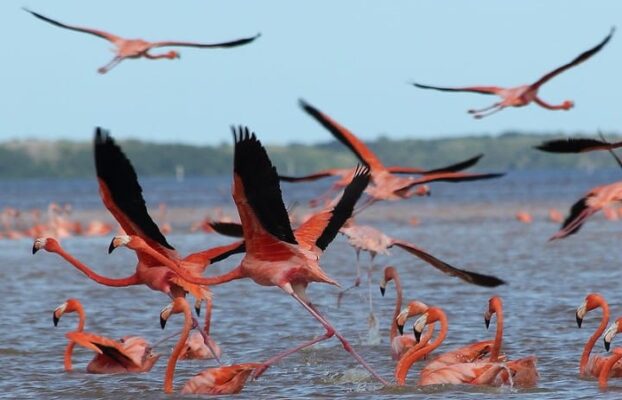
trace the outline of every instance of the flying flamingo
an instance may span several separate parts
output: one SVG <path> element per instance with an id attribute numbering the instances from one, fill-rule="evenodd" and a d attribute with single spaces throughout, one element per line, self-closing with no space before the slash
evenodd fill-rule
<path id="1" fill-rule="evenodd" d="M 435 384 L 466 384 L 489 385 L 498 385 L 497 375 L 506 369 L 503 363 L 483 362 L 460 362 L 454 364 L 446 365 L 432 370 L 426 367 L 421 373 L 419 382 L 420 386 Z M 438 321 L 441 325 L 439 336 L 431 343 L 423 347 L 410 349 L 398 362 L 395 372 L 396 381 L 398 385 L 405 385 L 407 374 L 412 364 L 440 346 L 446 337 L 448 328 L 446 315 L 440 308 L 430 307 L 415 323 L 414 330 L 415 338 L 419 338 L 425 326 Z"/>
<path id="2" fill-rule="evenodd" d="M 71 298 L 54 310 L 53 315 L 53 322 L 56 327 L 63 314 L 74 312 L 78 313 L 79 318 L 77 330 L 66 334 L 69 341 L 64 354 L 64 366 L 66 371 L 72 371 L 72 352 L 76 343 L 92 350 L 97 353 L 87 366 L 86 371 L 90 373 L 104 374 L 117 373 L 137 373 L 150 371 L 160 356 L 152 352 L 152 348 L 146 340 L 137 336 L 127 336 L 118 341 L 89 333 L 83 332 L 86 318 L 82 304 L 77 299 Z"/>
<path id="3" fill-rule="evenodd" d="M 520 387 L 524 388 L 536 386 L 539 376 L 536 366 L 536 356 L 529 356 L 521 359 L 509 361 L 506 364 L 511 375 L 507 371 L 503 371 L 499 376 L 504 384 L 511 384 L 516 387 Z M 499 296 L 494 296 L 489 299 L 489 306 L 484 316 L 486 328 L 489 327 L 492 316 L 496 314 L 496 332 L 494 342 L 490 354 L 489 361 L 492 362 L 506 361 L 506 356 L 500 357 L 500 351 L 502 346 L 503 330 L 503 312 L 502 301 Z"/>
<path id="4" fill-rule="evenodd" d="M 577 65 L 587 60 L 602 49 L 606 45 L 613 35 L 615 28 L 612 28 L 609 34 L 596 46 L 582 53 L 570 62 L 544 75 L 540 79 L 533 83 L 516 87 L 507 88 L 492 86 L 452 87 L 441 87 L 425 85 L 414 83 L 412 84 L 418 88 L 452 92 L 468 92 L 489 95 L 496 95 L 502 98 L 501 101 L 495 103 L 488 107 L 478 110 L 472 109 L 467 112 L 473 114 L 474 118 L 479 119 L 489 116 L 508 107 L 523 107 L 533 102 L 542 107 L 549 110 L 570 110 L 574 105 L 573 101 L 567 100 L 558 105 L 553 105 L 546 102 L 538 96 L 538 92 L 541 86 L 556 76 Z"/>
<path id="5" fill-rule="evenodd" d="M 424 313 L 428 307 L 424 303 L 417 301 L 413 301 L 409 303 L 407 308 L 403 311 L 401 309 L 403 299 L 401 281 L 397 271 L 392 265 L 384 268 L 384 276 L 380 284 L 380 290 L 383 297 L 385 295 L 386 285 L 391 281 L 395 281 L 396 295 L 396 302 L 393 316 L 391 320 L 389 335 L 391 346 L 391 355 L 394 360 L 398 360 L 407 350 L 418 344 L 413 335 L 403 335 L 401 329 L 398 336 L 398 328 L 403 326 L 407 318 Z M 428 330 L 431 336 L 434 330 Z"/>
<path id="6" fill-rule="evenodd" d="M 251 37 L 225 42 L 208 44 L 178 41 L 168 41 L 150 42 L 139 39 L 126 39 L 100 30 L 70 25 L 65 24 L 42 15 L 28 9 L 24 8 L 24 10 L 41 20 L 62 28 L 85 33 L 99 37 L 109 41 L 115 46 L 115 57 L 107 64 L 98 69 L 99 74 L 103 74 L 107 72 L 125 59 L 135 59 L 143 57 L 151 60 L 162 59 L 173 59 L 180 58 L 179 53 L 172 50 L 166 53 L 160 54 L 151 54 L 150 50 L 165 47 L 185 47 L 208 48 L 223 48 L 241 46 L 249 43 L 258 38 L 260 34 Z"/>
<path id="7" fill-rule="evenodd" d="M 213 339 L 210 335 L 211 318 L 213 301 L 211 299 L 206 301 L 206 308 L 205 323 L 202 334 L 198 332 L 193 332 L 186 342 L 186 346 L 182 350 L 179 356 L 182 360 L 219 358 L 221 354 L 221 350 L 217 343 Z M 195 304 L 195 310 L 199 316 L 201 302 L 200 298 Z M 203 336 L 203 333 L 207 338 L 208 344 L 206 344 L 206 340 Z"/>
<path id="8" fill-rule="evenodd" d="M 366 189 L 366 193 L 371 197 L 370 203 L 382 200 L 388 200 L 393 201 L 412 197 L 415 193 L 416 186 L 438 181 L 455 182 L 495 178 L 504 174 L 474 174 L 444 170 L 430 171 L 419 178 L 411 177 L 400 177 L 393 173 L 384 166 L 373 152 L 359 139 L 347 129 L 303 100 L 300 100 L 301 108 L 328 130 L 340 141 L 350 149 L 362 163 L 370 168 L 372 184 Z M 470 162 L 477 161 L 479 156 L 474 159 L 468 160 L 461 164 L 468 166 Z M 336 186 L 342 185 L 343 181 Z"/>
<path id="9" fill-rule="evenodd" d="M 240 392 L 253 370 L 262 364 L 257 363 L 240 364 L 207 369 L 201 372 L 186 382 L 181 392 L 183 394 L 234 394 Z M 164 382 L 164 392 L 169 394 L 173 392 L 173 381 L 176 364 L 182 353 L 186 345 L 190 331 L 193 325 L 192 317 L 189 305 L 184 298 L 178 297 L 160 312 L 160 320 L 163 330 L 170 315 L 177 313 L 184 313 L 184 325 L 180 337 L 169 358 L 167 365 Z"/>
<path id="10" fill-rule="evenodd" d="M 604 363 L 605 357 L 590 354 L 596 342 L 601 336 L 605 330 L 609 321 L 609 306 L 603 296 L 597 293 L 590 293 L 585 298 L 584 302 L 577 308 L 576 315 L 577 326 L 581 328 L 583 320 L 587 313 L 597 308 L 602 308 L 602 316 L 600 324 L 592 336 L 588 340 L 583 350 L 579 365 L 579 374 L 582 376 L 589 376 L 598 377 Z M 622 377 L 622 364 L 616 366 L 614 372 L 616 377 Z"/>

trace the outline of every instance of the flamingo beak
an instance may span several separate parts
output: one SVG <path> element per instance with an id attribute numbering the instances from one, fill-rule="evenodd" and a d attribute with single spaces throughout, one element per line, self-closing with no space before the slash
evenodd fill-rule
<path id="1" fill-rule="evenodd" d="M 585 315 L 587 312 L 587 305 L 585 301 L 581 306 L 577 308 L 576 315 L 576 319 L 577 325 L 580 329 L 581 328 L 583 319 Z"/>
<path id="2" fill-rule="evenodd" d="M 33 244 L 32 251 L 33 256 L 35 254 L 36 254 L 39 249 L 36 245 L 37 244 Z"/>
<path id="3" fill-rule="evenodd" d="M 386 288 L 386 281 L 383 279 L 380 284 L 380 292 L 383 297 L 385 296 Z"/>
<path id="4" fill-rule="evenodd" d="M 491 316 L 490 312 L 486 311 L 484 315 L 484 320 L 486 328 L 487 329 L 489 329 L 490 322 L 491 318 Z"/>
<path id="5" fill-rule="evenodd" d="M 53 312 L 53 323 L 55 327 L 56 327 L 61 317 L 65 311 L 67 306 L 67 303 L 63 303 L 63 304 L 56 308 Z"/>
<path id="6" fill-rule="evenodd" d="M 160 321 L 161 329 L 165 329 L 165 328 L 167 321 L 166 319 L 161 316 L 160 317 Z"/>
<path id="7" fill-rule="evenodd" d="M 56 315 L 56 311 L 54 311 L 53 314 L 53 323 L 55 327 L 56 327 L 60 319 Z"/>
<path id="8" fill-rule="evenodd" d="M 108 249 L 108 254 L 111 254 L 115 249 L 116 248 L 115 243 L 115 239 L 114 237 L 111 241 L 111 242 Z"/>
<path id="9" fill-rule="evenodd" d="M 415 321 L 413 328 L 415 338 L 418 343 L 420 340 L 421 334 L 427 322 L 427 313 L 425 313 Z"/>
<path id="10" fill-rule="evenodd" d="M 616 335 L 618 331 L 618 324 L 619 323 L 615 322 L 604 332 L 604 346 L 607 352 L 608 351 L 610 350 L 610 345 L 613 339 Z"/>
<path id="11" fill-rule="evenodd" d="M 578 328 L 581 328 L 583 319 L 579 317 L 578 312 L 576 315 L 576 320 Z"/>
<path id="12" fill-rule="evenodd" d="M 168 319 L 172 312 L 173 306 L 173 304 L 170 304 L 163 308 L 160 314 L 160 325 L 162 329 L 164 329 L 166 325 Z"/>
<path id="13" fill-rule="evenodd" d="M 400 334 L 400 335 L 404 335 L 403 334 L 404 325 L 400 324 L 397 321 L 396 323 L 397 327 Z"/>
<path id="14" fill-rule="evenodd" d="M 200 299 L 196 299 L 195 302 L 195 306 L 194 304 L 195 311 L 197 316 L 200 316 L 201 306 L 202 301 Z"/>

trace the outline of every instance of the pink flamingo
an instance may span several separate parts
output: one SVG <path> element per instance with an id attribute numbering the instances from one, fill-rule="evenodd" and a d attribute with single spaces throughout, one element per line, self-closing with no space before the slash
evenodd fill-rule
<path id="1" fill-rule="evenodd" d="M 234 394 L 240 392 L 253 370 L 261 365 L 257 363 L 242 364 L 227 366 L 222 366 L 218 368 L 211 368 L 204 370 L 186 382 L 181 392 L 183 394 Z M 189 332 L 192 328 L 193 323 L 190 308 L 186 300 L 179 297 L 174 299 L 172 303 L 165 307 L 160 314 L 160 320 L 163 330 L 170 315 L 177 313 L 184 313 L 184 325 L 180 337 L 169 358 L 167 365 L 164 382 L 164 393 L 173 393 L 173 381 L 175 369 L 177 361 L 181 356 L 188 340 Z"/>
<path id="2" fill-rule="evenodd" d="M 138 373 L 150 371 L 160 356 L 152 352 L 152 348 L 146 340 L 137 336 L 127 336 L 118 341 L 89 333 L 83 332 L 86 318 L 83 307 L 77 299 L 71 298 L 54 310 L 53 315 L 53 320 L 55 327 L 64 313 L 77 312 L 79 317 L 77 330 L 66 334 L 69 341 L 64 354 L 64 366 L 66 371 L 72 371 L 72 352 L 76 343 L 92 350 L 97 353 L 89 363 L 86 369 L 88 373 L 106 374 L 115 373 Z"/>
<path id="3" fill-rule="evenodd" d="M 479 119 L 491 115 L 508 107 L 523 107 L 533 102 L 542 107 L 549 110 L 570 110 L 574 105 L 573 101 L 565 100 L 562 104 L 554 105 L 547 103 L 538 96 L 538 92 L 541 86 L 556 76 L 577 65 L 587 60 L 602 49 L 606 45 L 613 35 L 615 28 L 612 28 L 609 34 L 596 46 L 582 53 L 570 62 L 546 74 L 533 83 L 516 87 L 507 88 L 492 86 L 452 87 L 441 87 L 425 85 L 414 83 L 412 84 L 418 88 L 452 92 L 468 92 L 489 95 L 496 95 L 502 98 L 501 101 L 495 103 L 488 107 L 478 110 L 472 109 L 467 112 L 473 114 L 474 118 Z"/>
<path id="4" fill-rule="evenodd" d="M 533 218 L 531 214 L 528 212 L 523 210 L 516 213 L 516 220 L 522 223 L 529 224 L 533 223 Z"/>
<path id="5" fill-rule="evenodd" d="M 197 332 L 192 333 L 186 342 L 186 346 L 182 350 L 179 356 L 182 360 L 219 358 L 222 352 L 220 348 L 210 335 L 211 318 L 213 301 L 211 300 L 206 300 L 206 307 L 205 324 L 203 329 L 203 333 Z M 201 299 L 198 299 L 195 304 L 195 309 L 198 316 L 200 312 Z M 206 340 L 203 335 L 207 336 Z"/>
<path id="6" fill-rule="evenodd" d="M 392 201 L 409 198 L 416 194 L 415 188 L 416 186 L 438 181 L 456 182 L 488 179 L 503 176 L 503 174 L 473 174 L 461 172 L 457 172 L 450 166 L 448 171 L 444 169 L 429 171 L 421 177 L 399 177 L 384 166 L 376 156 L 365 144 L 347 129 L 314 107 L 300 99 L 301 108 L 328 130 L 337 139 L 347 146 L 364 165 L 368 166 L 371 172 L 371 183 L 365 191 L 371 197 L 370 204 L 376 201 L 385 200 Z M 457 165 L 471 165 L 478 160 L 480 156 Z M 337 184 L 337 188 L 345 182 L 345 180 Z M 291 178 L 284 177 L 291 181 Z"/>
<path id="7" fill-rule="evenodd" d="M 613 367 L 619 365 L 619 360 L 622 359 L 622 348 L 619 347 L 612 350 L 612 355 L 606 359 L 606 360 L 603 364 L 601 371 L 599 375 L 599 386 L 601 390 L 606 390 L 608 386 L 608 378 L 612 376 L 611 371 Z"/>
<path id="8" fill-rule="evenodd" d="M 498 385 L 497 375 L 507 368 L 502 363 L 482 362 L 459 362 L 434 369 L 426 368 L 422 370 L 419 382 L 420 386 L 436 384 L 466 384 L 489 385 Z M 434 342 L 419 348 L 415 347 L 410 350 L 399 360 L 395 371 L 395 375 L 398 385 L 405 385 L 407 374 L 412 364 L 440 346 L 446 337 L 448 328 L 446 315 L 440 308 L 431 307 L 415 322 L 414 331 L 415 337 L 419 338 L 425 326 L 439 321 L 441 327 L 439 335 Z"/>
<path id="9" fill-rule="evenodd" d="M 179 53 L 172 50 L 166 53 L 154 55 L 149 53 L 152 49 L 164 47 L 172 47 L 221 48 L 234 47 L 247 44 L 258 38 L 260 34 L 251 37 L 225 42 L 208 44 L 178 41 L 168 41 L 150 42 L 139 39 L 127 39 L 99 30 L 90 28 L 68 25 L 44 16 L 28 9 L 23 9 L 37 18 L 59 27 L 71 30 L 85 33 L 99 37 L 109 41 L 115 46 L 115 57 L 107 64 L 98 69 L 99 74 L 104 74 L 125 59 L 131 59 L 144 58 L 152 60 L 161 59 L 173 59 L 180 58 Z"/>

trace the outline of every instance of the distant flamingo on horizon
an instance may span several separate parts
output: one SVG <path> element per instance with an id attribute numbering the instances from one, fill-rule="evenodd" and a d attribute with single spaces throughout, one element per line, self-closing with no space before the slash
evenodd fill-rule
<path id="1" fill-rule="evenodd" d="M 546 102 L 538 96 L 538 92 L 542 85 L 543 85 L 553 78 L 571 68 L 574 67 L 587 60 L 602 49 L 609 41 L 615 31 L 615 27 L 613 27 L 608 35 L 596 46 L 582 53 L 570 62 L 546 74 L 533 83 L 516 87 L 505 88 L 494 86 L 449 87 L 440 87 L 413 83 L 414 86 L 423 89 L 428 89 L 451 92 L 468 92 L 489 95 L 496 95 L 501 97 L 501 101 L 495 103 L 488 107 L 481 109 L 472 109 L 468 110 L 468 114 L 473 114 L 474 118 L 479 119 L 486 117 L 502 110 L 508 107 L 522 107 L 534 102 L 541 107 L 550 110 L 569 110 L 574 106 L 574 102 L 567 100 L 558 105 L 553 105 Z"/>
<path id="2" fill-rule="evenodd" d="M 247 44 L 258 38 L 260 34 L 250 37 L 225 42 L 208 44 L 200 43 L 177 41 L 167 41 L 151 42 L 140 39 L 128 39 L 117 36 L 104 31 L 90 28 L 75 26 L 62 23 L 25 8 L 23 9 L 39 19 L 59 27 L 92 35 L 105 39 L 115 46 L 115 57 L 107 64 L 98 69 L 99 74 L 104 74 L 125 59 L 131 59 L 144 58 L 153 60 L 166 58 L 167 59 L 173 59 L 180 58 L 179 53 L 173 50 L 166 53 L 156 55 L 149 53 L 151 50 L 163 47 L 172 47 L 221 48 L 234 47 Z"/>
<path id="3" fill-rule="evenodd" d="M 138 336 L 127 336 L 118 341 L 85 332 L 84 328 L 86 317 L 82 304 L 76 299 L 70 298 L 53 311 L 53 322 L 56 327 L 62 315 L 75 311 L 79 317 L 77 330 L 67 333 L 68 343 L 64 355 L 64 365 L 65 371 L 72 371 L 72 353 L 76 343 L 97 353 L 87 366 L 86 371 L 89 373 L 102 374 L 125 373 L 138 373 L 150 371 L 160 356 L 152 352 L 152 348 L 146 340 Z"/>

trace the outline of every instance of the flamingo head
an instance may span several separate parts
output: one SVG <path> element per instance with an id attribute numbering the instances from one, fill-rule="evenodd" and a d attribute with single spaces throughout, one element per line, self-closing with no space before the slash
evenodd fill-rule
<path id="1" fill-rule="evenodd" d="M 391 266 L 388 266 L 384 268 L 384 276 L 380 283 L 380 291 L 382 296 L 386 295 L 385 294 L 386 288 L 387 283 L 394 279 L 395 273 L 396 273 L 395 268 Z"/>
<path id="2" fill-rule="evenodd" d="M 173 314 L 184 312 L 188 307 L 186 300 L 182 297 L 176 297 L 172 302 L 161 310 L 160 316 L 160 320 L 161 328 L 164 329 L 166 325 L 168 318 Z"/>
<path id="3" fill-rule="evenodd" d="M 494 296 L 489 299 L 489 304 L 488 309 L 484 314 L 484 319 L 486 328 L 488 329 L 489 327 L 492 316 L 494 314 L 499 310 L 501 309 L 502 305 L 501 299 L 497 296 Z"/>
<path id="4" fill-rule="evenodd" d="M 414 335 L 417 342 L 419 342 L 421 337 L 422 332 L 424 328 L 428 323 L 428 313 L 426 312 L 420 317 L 416 320 L 413 326 Z"/>
<path id="5" fill-rule="evenodd" d="M 589 293 L 586 297 L 583 303 L 577 308 L 576 315 L 576 319 L 578 327 L 580 328 L 582 324 L 583 319 L 588 312 L 592 310 L 605 304 L 604 299 L 600 294 L 596 293 Z"/>
<path id="6" fill-rule="evenodd" d="M 611 324 L 609 328 L 604 332 L 604 346 L 607 351 L 609 351 L 611 342 L 618 332 L 622 331 L 622 318 L 618 318 L 615 322 Z"/>
<path id="7" fill-rule="evenodd" d="M 135 250 L 146 244 L 143 239 L 137 236 L 123 235 L 114 236 L 109 246 L 108 253 L 112 253 L 117 247 L 124 246 Z"/>
<path id="8" fill-rule="evenodd" d="M 428 306 L 422 302 L 418 301 L 412 301 L 397 315 L 395 322 L 398 328 L 398 330 L 403 336 L 403 328 L 408 318 L 415 316 L 420 315 L 424 313 L 428 310 Z"/>
<path id="9" fill-rule="evenodd" d="M 44 237 L 42 238 L 38 238 L 34 241 L 32 249 L 32 254 L 36 254 L 39 250 L 43 249 L 49 252 L 52 252 L 58 249 L 59 247 L 57 240 L 51 237 Z"/>
<path id="10" fill-rule="evenodd" d="M 167 53 L 166 54 L 167 58 L 172 59 L 180 59 L 181 57 L 179 53 L 176 51 L 172 50 Z"/>
<path id="11" fill-rule="evenodd" d="M 81 308 L 81 305 L 77 299 L 71 298 L 56 308 L 53 312 L 53 322 L 56 327 L 62 315 L 69 312 L 74 312 Z"/>
<path id="12" fill-rule="evenodd" d="M 565 100 L 562 104 L 561 106 L 563 110 L 569 110 L 574 107 L 574 102 L 570 100 Z"/>
<path id="13" fill-rule="evenodd" d="M 429 187 L 430 186 L 423 184 L 425 185 L 421 185 L 417 186 L 414 192 L 415 195 L 420 196 L 429 196 L 431 195 L 431 191 Z"/>

